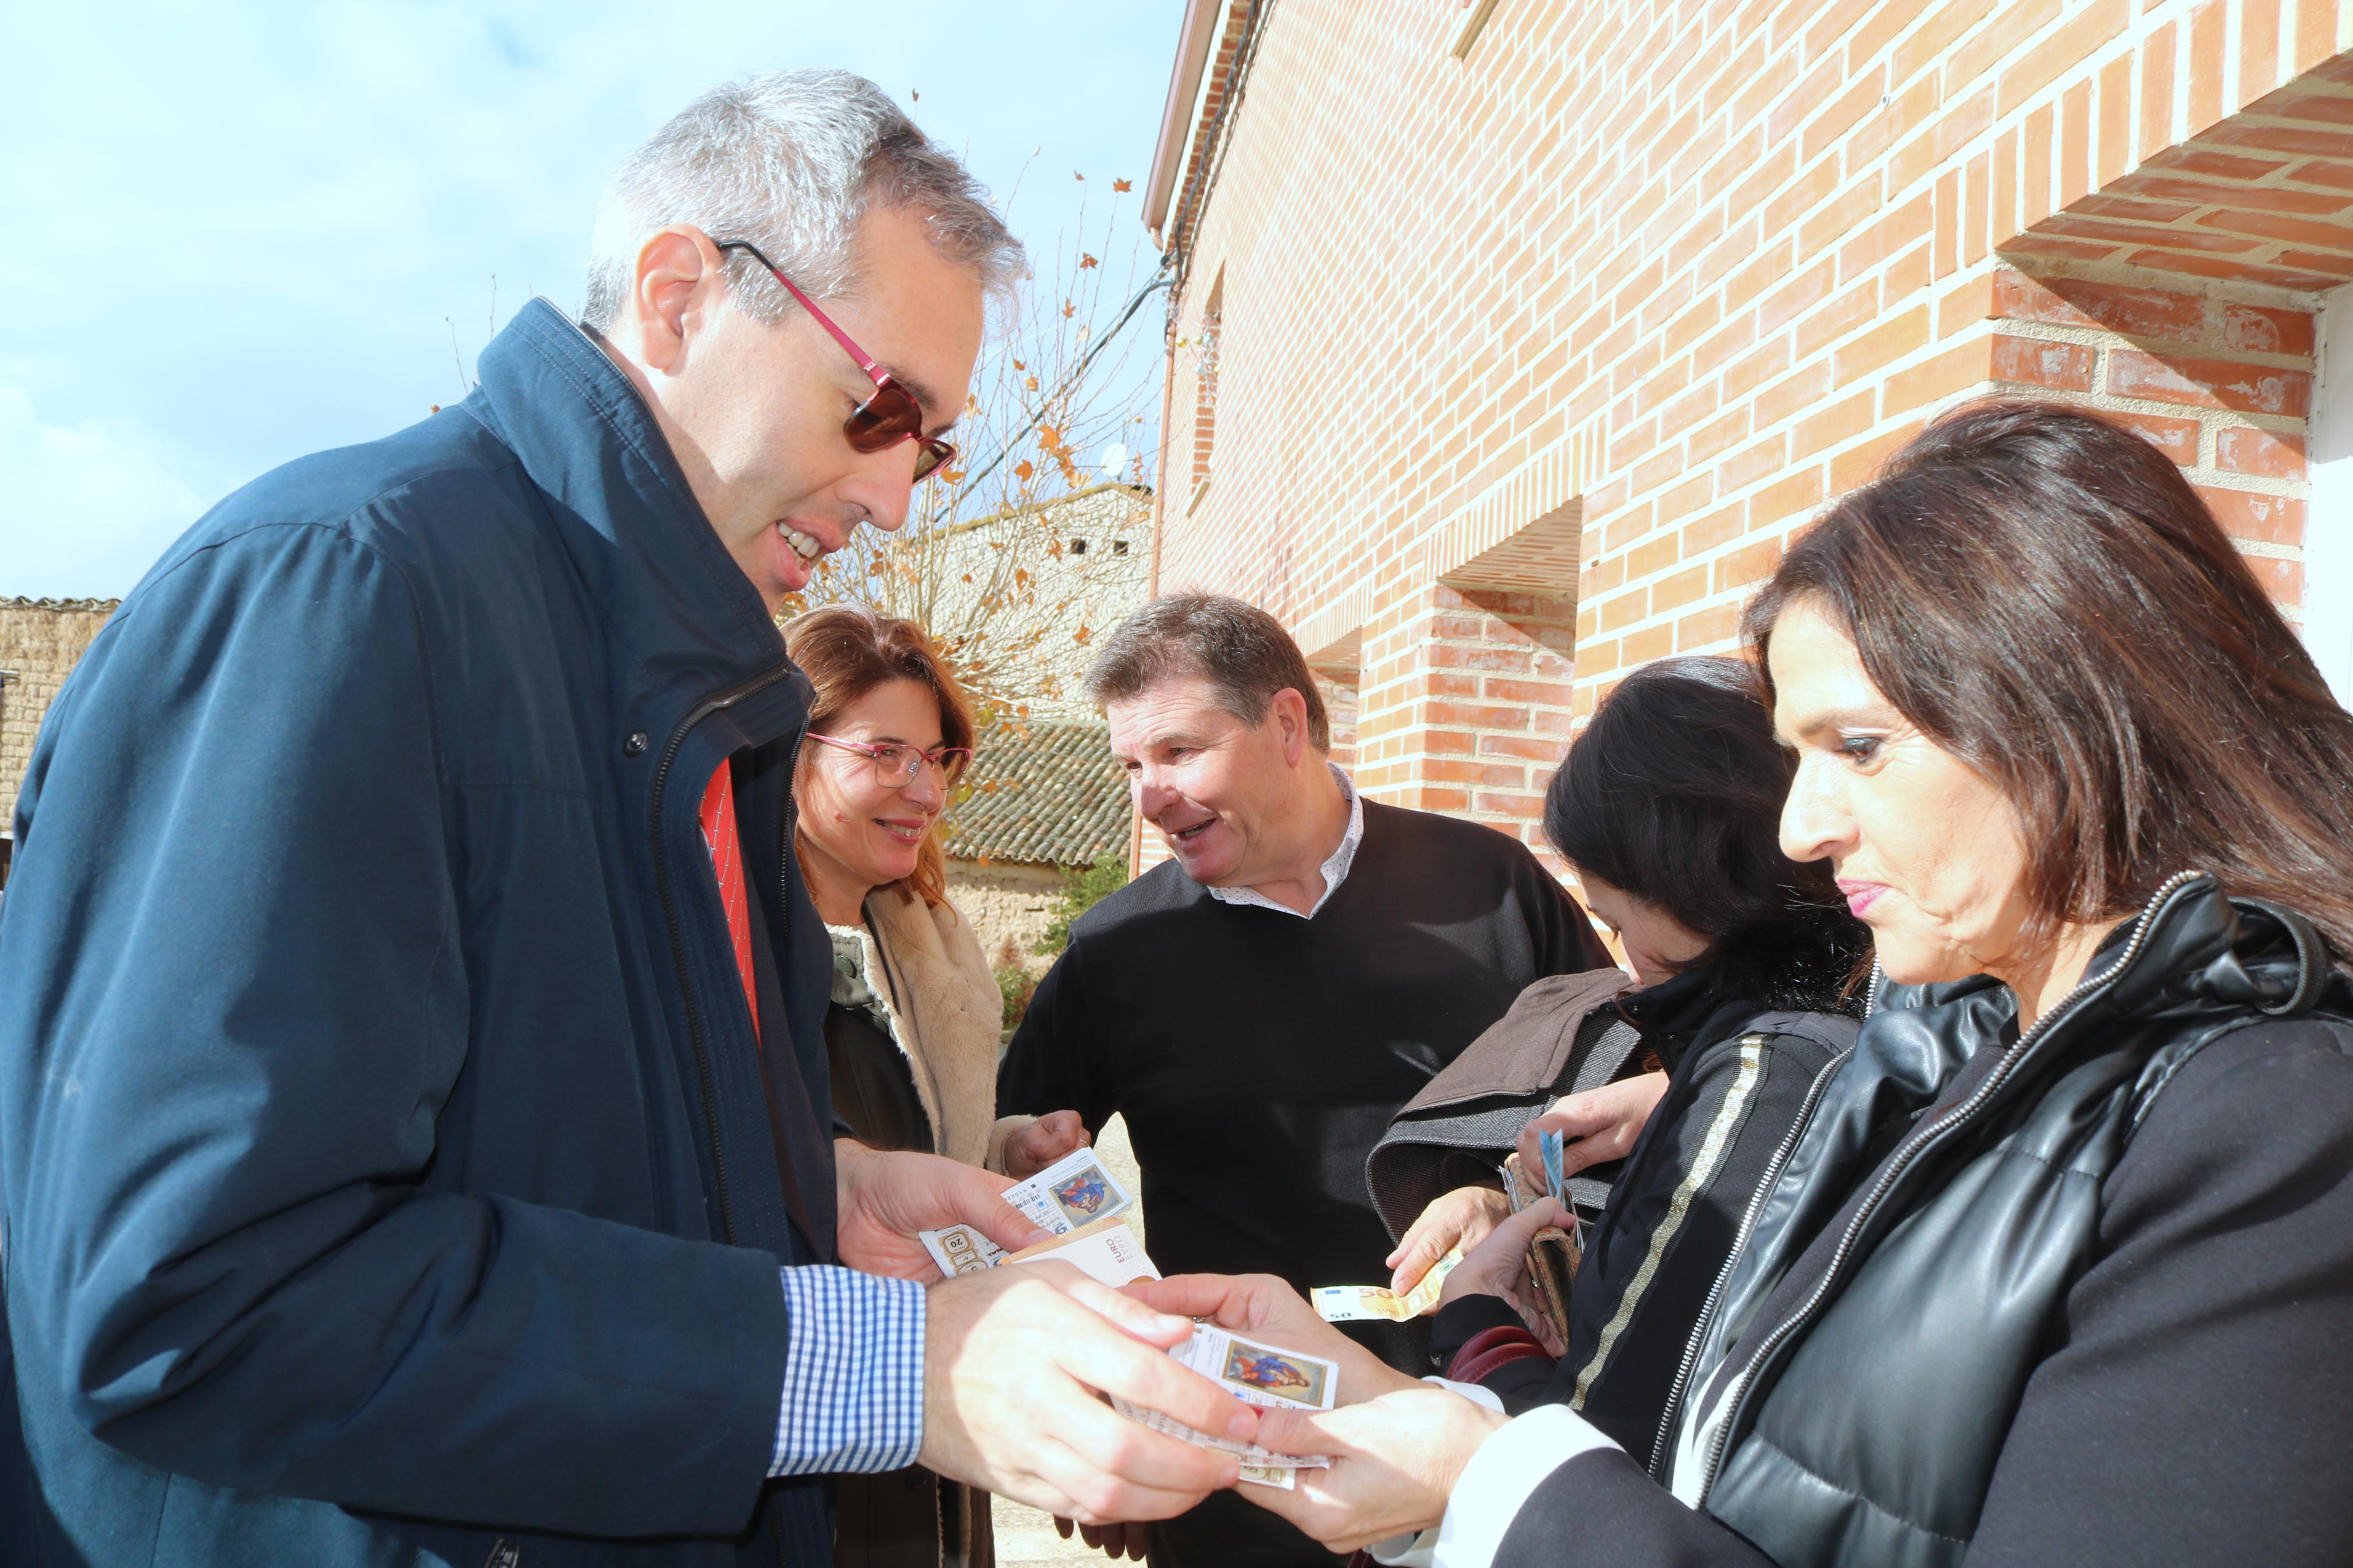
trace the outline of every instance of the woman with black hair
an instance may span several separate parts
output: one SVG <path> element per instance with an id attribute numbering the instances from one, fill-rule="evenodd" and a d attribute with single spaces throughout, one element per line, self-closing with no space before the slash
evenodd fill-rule
<path id="1" fill-rule="evenodd" d="M 1569 1138 L 1561 1164 L 1588 1202 L 1609 1182 L 1567 1299 L 1566 1342 L 1523 1296 L 1526 1235 L 1558 1214 L 1548 1205 L 1525 1212 L 1450 1275 L 1433 1335 L 1433 1352 L 1453 1377 L 1485 1384 L 1512 1413 L 1549 1401 L 1567 1404 L 1632 1453 L 1647 1458 L 1662 1427 L 1682 1352 L 1751 1193 L 1814 1081 L 1853 1039 L 1869 931 L 1849 912 L 1826 865 L 1793 863 L 1779 852 L 1776 828 L 1794 759 L 1776 743 L 1753 668 L 1729 658 L 1682 657 L 1642 667 L 1608 696 L 1547 788 L 1545 831 L 1581 879 L 1588 907 L 1620 935 L 1636 988 L 1611 975 L 1542 981 L 1401 1115 L 1397 1140 L 1444 1138 L 1417 1110 L 1426 1104 L 1492 1118 L 1471 1092 L 1552 1040 L 1561 1082 L 1616 1077 L 1561 1100 L 1518 1137 L 1524 1172 L 1541 1172 L 1536 1132 L 1560 1127 Z M 1503 1219 L 1504 1194 L 1478 1185 L 1437 1197 L 1399 1243 L 1400 1278 Z M 1382 1152 L 1373 1169 L 1376 1196 L 1385 1196 Z"/>

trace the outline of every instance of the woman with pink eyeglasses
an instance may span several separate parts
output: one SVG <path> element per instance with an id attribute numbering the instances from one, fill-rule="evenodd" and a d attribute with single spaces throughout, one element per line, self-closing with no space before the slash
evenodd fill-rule
<path id="1" fill-rule="evenodd" d="M 859 1141 L 877 1149 L 928 1152 L 1016 1175 L 1031 1174 L 1088 1139 L 1075 1110 L 1037 1119 L 995 1117 L 995 1090 L 1003 997 L 972 929 L 946 897 L 940 819 L 972 755 L 973 724 L 965 695 L 926 634 L 913 623 L 839 606 L 802 616 L 786 628 L 787 653 L 812 682 L 811 719 L 794 779 L 796 861 L 833 941 L 835 973 L 825 1028 L 834 1110 Z M 837 1562 L 843 1568 L 910 1568 L 990 1562 L 987 1495 L 914 1468 L 882 1475 L 843 1478 L 837 1527 Z"/>

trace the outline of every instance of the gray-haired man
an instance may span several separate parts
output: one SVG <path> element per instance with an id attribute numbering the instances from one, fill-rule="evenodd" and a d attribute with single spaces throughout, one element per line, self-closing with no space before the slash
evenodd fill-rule
<path id="1" fill-rule="evenodd" d="M 793 865 L 786 808 L 807 697 L 771 616 L 860 521 L 894 528 L 964 400 L 989 292 L 1022 258 L 967 176 L 864 80 L 835 73 L 768 77 L 707 94 L 628 161 L 601 212 L 586 322 L 534 300 L 482 354 L 478 392 L 411 430 L 266 475 L 196 524 L 126 600 L 53 708 L 20 799 L 0 959 L 0 1180 L 7 1246 L 0 1416 L 0 1560 L 90 1564 L 822 1564 L 831 1548 L 821 1475 L 913 1462 L 1085 1519 L 1170 1513 L 1235 1476 L 1233 1461 L 1121 1419 L 1090 1390 L 1123 1393 L 1197 1426 L 1248 1433 L 1253 1417 L 1157 1351 L 1188 1331 L 1054 1265 L 940 1283 L 912 1233 L 965 1217 L 1008 1247 L 1034 1238 L 979 1170 L 833 1142 L 823 1037 L 830 945 Z"/>
<path id="2" fill-rule="evenodd" d="M 1329 758 L 1328 720 L 1299 648 L 1270 615 L 1232 598 L 1187 594 L 1155 600 L 1111 635 L 1088 674 L 1139 812 L 1165 836 L 1175 857 L 1090 910 L 1036 994 L 1000 1070 L 999 1112 L 1017 1115 L 1075 1107 L 1093 1131 L 1114 1111 L 1124 1116 L 1143 1176 L 1148 1250 L 1164 1272 L 1274 1273 L 1296 1287 L 1387 1280 L 1389 1241 L 1364 1185 L 1365 1160 L 1396 1110 L 1540 977 L 1610 963 L 1584 913 L 1518 841 L 1481 825 L 1365 802 Z M 1155 1564 L 1221 1568 L 1327 1561 L 1331 1556 L 1284 1521 L 1223 1493 L 1147 1533 Z M 1427 1373 L 1426 1327 L 1370 1322 L 1346 1328 L 1400 1368 Z"/>

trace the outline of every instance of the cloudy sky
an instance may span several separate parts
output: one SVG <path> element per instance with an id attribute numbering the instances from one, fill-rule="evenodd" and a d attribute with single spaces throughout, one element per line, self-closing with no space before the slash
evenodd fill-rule
<path id="1" fill-rule="evenodd" d="M 988 4 L 821 5 L 711 0 L 690 9 L 579 1 L 129 5 L 78 0 L 71 5 L 15 6 L 0 66 L 0 203 L 15 238 L 0 249 L 0 285 L 16 302 L 0 351 L 0 595 L 119 595 L 204 508 L 255 475 L 298 454 L 385 434 L 457 397 L 485 338 L 533 292 L 575 308 L 596 193 L 617 160 L 702 88 L 756 70 L 824 64 L 859 70 L 889 90 L 1009 205 L 1012 226 L 1043 257 L 1103 228 L 1113 178 L 1135 182 L 1114 230 L 1122 246 L 1149 243 L 1135 214 L 1166 85 L 1182 0 L 988 0 Z M 1129 257 L 1114 250 L 1104 271 L 1123 277 Z"/>

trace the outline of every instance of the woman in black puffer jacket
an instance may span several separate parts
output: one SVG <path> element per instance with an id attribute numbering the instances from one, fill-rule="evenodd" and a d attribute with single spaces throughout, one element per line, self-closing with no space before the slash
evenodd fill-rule
<path id="1" fill-rule="evenodd" d="M 2077 409 L 1991 405 L 1940 418 L 1794 545 L 1746 619 L 1770 681 L 1776 728 L 1800 759 L 1781 829 L 1789 854 L 1831 860 L 1891 982 L 1757 1199 L 1702 1325 L 1659 1479 L 1559 1405 L 1508 1421 L 1473 1399 L 1345 1366 L 1342 1410 L 1262 1423 L 1261 1442 L 1335 1458 L 1290 1491 L 1248 1490 L 1324 1541 L 1441 1564 L 1921 1565 L 2338 1565 L 2353 1560 L 2353 1044 L 2352 721 L 2180 470 L 2142 441 Z M 1313 1329 L 1262 1282 L 1169 1282 L 1162 1294 L 1276 1335 Z"/>
<path id="2" fill-rule="evenodd" d="M 1586 1220 L 1584 1255 L 1567 1298 L 1566 1350 L 1540 1317 L 1523 1326 L 1517 1258 L 1452 1273 L 1431 1336 L 1437 1365 L 1493 1389 L 1514 1414 L 1548 1400 L 1565 1403 L 1647 1463 L 1684 1348 L 1752 1193 L 1817 1079 L 1854 1040 L 1870 933 L 1848 910 L 1827 867 L 1788 860 L 1775 841 L 1794 760 L 1777 745 L 1754 668 L 1734 658 L 1687 657 L 1656 661 L 1630 675 L 1603 701 L 1547 787 L 1546 835 L 1579 877 L 1587 906 L 1616 931 L 1636 985 L 1629 991 L 1578 976 L 1541 981 L 1402 1112 L 1367 1166 L 1383 1214 L 1419 1215 L 1399 1241 L 1398 1286 L 1404 1288 L 1453 1245 L 1474 1244 L 1508 1211 L 1494 1179 L 1430 1196 L 1402 1178 L 1415 1173 L 1494 1167 L 1460 1146 L 1482 1127 L 1505 1128 L 1500 1096 L 1466 1093 L 1526 1058 L 1542 1037 L 1569 1045 L 1556 1082 L 1598 1085 L 1567 1096 L 1517 1134 L 1523 1169 L 1539 1173 L 1538 1131 L 1565 1130 L 1564 1167 Z"/>

